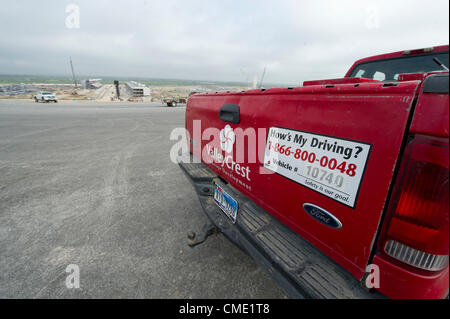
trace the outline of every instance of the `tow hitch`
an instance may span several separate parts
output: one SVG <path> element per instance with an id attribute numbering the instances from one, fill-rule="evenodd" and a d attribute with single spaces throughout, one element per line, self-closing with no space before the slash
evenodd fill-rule
<path id="1" fill-rule="evenodd" d="M 187 236 L 188 240 L 188 244 L 191 248 L 204 242 L 211 235 L 220 233 L 219 232 L 219 231 L 210 221 L 206 221 L 201 230 L 198 234 L 192 231 L 188 232 Z"/>

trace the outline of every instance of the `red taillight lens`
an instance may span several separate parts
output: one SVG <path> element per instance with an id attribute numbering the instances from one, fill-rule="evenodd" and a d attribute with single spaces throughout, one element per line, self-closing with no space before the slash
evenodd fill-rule
<path id="1" fill-rule="evenodd" d="M 449 242 L 449 139 L 415 135 L 406 147 L 400 167 L 399 173 L 388 208 L 386 224 L 379 248 L 392 257 L 415 267 L 427 270 L 436 271 L 444 268 L 448 265 Z"/>

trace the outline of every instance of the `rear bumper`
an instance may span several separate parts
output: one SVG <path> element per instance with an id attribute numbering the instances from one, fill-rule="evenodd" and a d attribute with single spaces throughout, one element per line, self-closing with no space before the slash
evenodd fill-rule
<path id="1" fill-rule="evenodd" d="M 353 276 L 344 269 L 318 250 L 238 191 L 225 183 L 213 172 L 202 163 L 192 163 L 192 155 L 179 159 L 180 166 L 193 184 L 204 212 L 215 226 L 230 240 L 254 259 L 257 264 L 270 274 L 275 281 L 282 287 L 291 298 L 366 298 L 384 298 L 380 293 L 368 293 Z M 218 183 L 240 203 L 236 223 L 232 222 L 215 203 L 213 198 L 214 188 L 214 183 Z"/>
<path id="2" fill-rule="evenodd" d="M 448 268 L 442 272 L 433 274 L 423 275 L 410 271 L 391 262 L 385 258 L 375 255 L 373 263 L 379 266 L 380 272 L 380 277 L 383 278 L 380 287 L 380 291 L 391 298 L 416 299 L 439 299 L 448 298 L 449 276 Z"/>

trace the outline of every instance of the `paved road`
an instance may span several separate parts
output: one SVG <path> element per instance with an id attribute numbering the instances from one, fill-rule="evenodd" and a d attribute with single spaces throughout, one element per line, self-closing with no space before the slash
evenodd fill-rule
<path id="1" fill-rule="evenodd" d="M 185 238 L 187 230 L 199 230 L 205 219 L 192 187 L 178 167 L 169 160 L 169 151 L 174 142 L 169 140 L 171 129 L 184 125 L 184 107 L 168 108 L 156 103 L 149 104 L 82 102 L 61 102 L 57 104 L 45 104 L 14 100 L 0 100 L 0 298 L 284 298 L 284 294 L 272 279 L 249 258 L 221 235 L 210 238 L 206 243 L 193 249 L 187 247 Z M 71 263 L 80 267 L 80 289 L 66 289 L 66 268 Z"/>

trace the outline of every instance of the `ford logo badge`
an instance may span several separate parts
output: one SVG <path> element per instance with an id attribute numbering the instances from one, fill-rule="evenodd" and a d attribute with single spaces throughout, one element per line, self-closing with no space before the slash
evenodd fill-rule
<path id="1" fill-rule="evenodd" d="M 323 224 L 330 227 L 337 229 L 342 228 L 342 223 L 333 215 L 327 211 L 315 205 L 308 203 L 304 203 L 303 206 L 304 210 L 313 218 Z"/>

